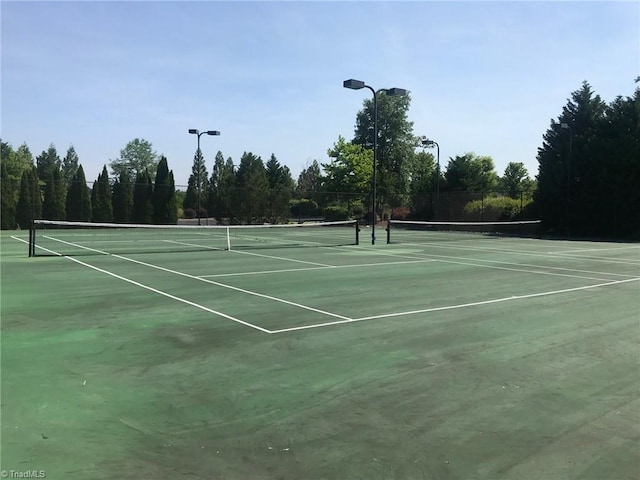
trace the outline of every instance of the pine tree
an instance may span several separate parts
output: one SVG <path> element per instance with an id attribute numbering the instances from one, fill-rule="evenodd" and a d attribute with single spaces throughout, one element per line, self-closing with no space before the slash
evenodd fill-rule
<path id="1" fill-rule="evenodd" d="M 268 196 L 268 190 L 269 186 L 263 161 L 260 157 L 255 155 L 250 152 L 245 152 L 241 158 L 236 177 L 237 187 L 235 191 L 235 200 L 233 205 L 235 210 L 234 216 L 238 218 L 244 223 L 261 222 L 264 220 L 265 212 L 265 206 Z"/>
<path id="2" fill-rule="evenodd" d="M 49 173 L 49 177 L 45 180 L 45 185 L 43 205 L 43 218 L 49 220 L 65 220 L 66 216 L 66 183 L 62 180 L 60 168 L 56 167 Z"/>
<path id="3" fill-rule="evenodd" d="M 93 183 L 92 194 L 93 222 L 112 222 L 113 220 L 112 194 L 107 171 L 106 166 L 103 166 L 102 172 L 98 177 L 97 181 Z"/>
<path id="4" fill-rule="evenodd" d="M 61 170 L 63 179 L 68 185 L 72 180 L 77 170 L 79 163 L 79 158 L 72 144 L 68 149 L 66 154 L 62 162 Z"/>
<path id="5" fill-rule="evenodd" d="M 175 189 L 175 185 L 173 179 L 173 173 L 169 171 L 167 159 L 163 156 L 158 164 L 153 192 L 153 220 L 155 224 L 173 224 L 177 223 L 177 207 Z"/>
<path id="6" fill-rule="evenodd" d="M 24 171 L 21 179 L 20 192 L 16 210 L 16 221 L 21 229 L 27 229 L 31 227 L 32 220 L 40 218 L 42 214 L 42 199 L 36 167 L 35 166 L 30 169 Z"/>
<path id="7" fill-rule="evenodd" d="M 280 164 L 273 153 L 266 165 L 266 174 L 269 189 L 267 203 L 267 213 L 272 223 L 276 223 L 288 219 L 290 213 L 289 206 L 289 202 L 293 196 L 295 184 L 291 175 L 289 168 Z"/>
<path id="8" fill-rule="evenodd" d="M 61 167 L 61 160 L 57 153 L 56 147 L 51 143 L 47 151 L 43 151 L 37 158 L 36 156 L 36 162 L 38 177 L 42 179 L 47 179 L 50 173 L 52 173 L 54 169 Z"/>
<path id="9" fill-rule="evenodd" d="M 597 126 L 603 119 L 606 105 L 599 96 L 595 95 L 588 83 L 584 82 L 580 90 L 573 92 L 557 121 L 552 120 L 551 125 L 543 137 L 543 145 L 538 150 L 538 189 L 535 196 L 535 204 L 545 229 L 556 233 L 569 234 L 577 226 L 591 224 L 590 214 L 593 205 L 588 205 L 593 201 L 592 194 L 584 186 L 590 183 L 587 179 L 597 159 L 592 155 L 592 147 Z"/>
<path id="10" fill-rule="evenodd" d="M 132 218 L 133 204 L 133 187 L 129 177 L 124 171 L 114 183 L 112 191 L 112 197 L 114 221 L 118 223 L 130 223 Z"/>
<path id="11" fill-rule="evenodd" d="M 86 222 L 91 221 L 92 212 L 91 199 L 91 192 L 86 183 L 86 179 L 82 165 L 79 165 L 67 193 L 66 204 L 67 220 L 72 221 L 81 221 Z"/>
<path id="12" fill-rule="evenodd" d="M 137 175 L 134 187 L 133 196 L 132 222 L 140 224 L 149 224 L 153 223 L 153 184 L 148 170 L 145 171 Z"/>
<path id="13" fill-rule="evenodd" d="M 0 181 L 1 209 L 0 213 L 1 229 L 14 229 L 16 225 L 16 191 L 19 192 L 19 185 L 14 179 L 9 177 L 8 171 L 4 161 L 0 163 Z"/>

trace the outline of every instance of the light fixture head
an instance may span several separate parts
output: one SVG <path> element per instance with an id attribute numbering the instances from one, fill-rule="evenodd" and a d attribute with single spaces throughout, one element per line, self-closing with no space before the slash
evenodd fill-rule
<path id="1" fill-rule="evenodd" d="M 392 96 L 404 96 L 408 94 L 408 92 L 406 89 L 394 87 L 395 88 L 385 89 L 384 91 L 387 95 Z"/>
<path id="2" fill-rule="evenodd" d="M 218 136 L 220 135 L 220 131 L 210 130 L 206 132 L 207 135 Z"/>
<path id="3" fill-rule="evenodd" d="M 196 129 L 189 129 L 188 132 L 190 134 L 197 134 L 200 132 Z"/>
<path id="4" fill-rule="evenodd" d="M 345 80 L 343 83 L 343 87 L 346 88 L 357 90 L 361 89 L 365 87 L 365 82 L 358 80 L 352 79 L 348 79 L 350 80 Z"/>

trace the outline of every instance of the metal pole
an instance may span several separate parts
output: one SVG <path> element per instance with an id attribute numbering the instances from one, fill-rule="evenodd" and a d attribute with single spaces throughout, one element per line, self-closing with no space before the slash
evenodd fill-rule
<path id="1" fill-rule="evenodd" d="M 570 238 L 570 224 L 571 210 L 570 206 L 571 200 L 571 178 L 572 156 L 572 130 L 570 125 L 569 128 L 569 152 L 567 174 L 567 238 Z"/>
<path id="2" fill-rule="evenodd" d="M 437 142 L 433 142 L 436 144 L 437 150 L 437 165 L 436 192 L 436 208 L 438 207 L 439 201 L 439 193 L 440 173 L 439 150 L 439 145 Z"/>
<path id="3" fill-rule="evenodd" d="M 374 127 L 373 150 L 373 175 L 372 198 L 372 212 L 373 216 L 372 223 L 372 245 L 375 245 L 375 229 L 377 221 L 376 205 L 377 181 L 376 177 L 377 167 L 377 148 L 378 126 L 377 99 L 377 92 L 371 87 L 367 87 L 373 92 L 374 108 Z"/>
<path id="4" fill-rule="evenodd" d="M 197 180 L 198 184 L 197 189 L 197 195 L 198 199 L 197 206 L 197 213 L 198 225 L 201 225 L 201 217 L 200 213 L 201 209 L 201 189 L 200 172 L 201 168 L 200 163 L 201 159 L 200 142 L 200 136 L 205 132 L 201 132 L 197 134 L 197 154 L 198 158 L 197 167 L 198 168 L 197 173 Z"/>

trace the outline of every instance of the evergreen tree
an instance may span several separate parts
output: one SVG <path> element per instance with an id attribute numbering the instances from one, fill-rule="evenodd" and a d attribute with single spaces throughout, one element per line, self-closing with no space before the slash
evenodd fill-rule
<path id="1" fill-rule="evenodd" d="M 66 154 L 62 162 L 61 170 L 63 179 L 68 185 L 72 180 L 77 170 L 79 163 L 79 159 L 77 154 L 72 144 L 68 149 Z"/>
<path id="2" fill-rule="evenodd" d="M 43 151 L 37 158 L 36 156 L 36 162 L 38 177 L 42 179 L 46 179 L 49 178 L 49 174 L 52 174 L 53 170 L 61 167 L 61 160 L 54 145 L 51 143 L 47 151 Z"/>
<path id="3" fill-rule="evenodd" d="M 91 191 L 86 183 L 86 179 L 82 165 L 79 165 L 73 178 L 67 193 L 66 206 L 67 220 L 72 221 L 81 221 L 86 222 L 91 221 L 92 212 L 91 201 Z"/>
<path id="4" fill-rule="evenodd" d="M 35 166 L 23 172 L 20 188 L 20 192 L 16 210 L 16 221 L 21 229 L 26 229 L 30 228 L 32 220 L 41 218 L 42 212 L 42 200 L 37 170 Z"/>
<path id="5" fill-rule="evenodd" d="M 599 96 L 595 95 L 588 83 L 584 82 L 580 90 L 573 92 L 557 121 L 552 120 L 551 125 L 543 137 L 543 145 L 538 150 L 538 189 L 535 196 L 535 203 L 541 219 L 546 230 L 567 234 L 573 230 L 572 226 L 591 221 L 587 218 L 590 207 L 584 208 L 584 202 L 591 202 L 589 190 L 582 186 L 591 183 L 584 181 L 597 160 L 593 154 L 593 150 L 596 128 L 603 121 L 606 105 Z"/>
<path id="6" fill-rule="evenodd" d="M 219 151 L 216 155 L 211 177 L 209 184 L 209 212 L 219 221 L 226 219 L 232 218 L 233 204 L 236 186 L 235 169 L 231 156 L 225 161 L 221 151 Z"/>
<path id="7" fill-rule="evenodd" d="M 267 214 L 271 223 L 276 223 L 280 221 L 288 219 L 290 214 L 289 207 L 289 202 L 293 195 L 295 184 L 291 175 L 289 168 L 280 164 L 273 153 L 266 165 L 266 176 L 268 181 Z"/>
<path id="8" fill-rule="evenodd" d="M 175 186 L 173 179 L 173 173 L 169 171 L 167 160 L 163 155 L 158 164 L 153 192 L 153 220 L 155 224 L 173 224 L 177 223 L 177 208 Z"/>
<path id="9" fill-rule="evenodd" d="M 148 170 L 147 170 L 137 175 L 133 192 L 133 201 L 132 222 L 140 224 L 149 224 L 153 223 L 153 184 Z"/>
<path id="10" fill-rule="evenodd" d="M 133 202 L 133 187 L 130 179 L 126 172 L 120 174 L 120 178 L 115 180 L 112 191 L 112 197 L 114 221 L 118 223 L 130 223 L 132 218 Z"/>
<path id="11" fill-rule="evenodd" d="M 105 165 L 103 168 L 102 172 L 94 183 L 92 190 L 92 196 L 93 222 L 113 222 L 112 192 L 107 170 Z"/>
<path id="12" fill-rule="evenodd" d="M 245 223 L 251 223 L 257 221 L 262 222 L 265 215 L 265 205 L 268 195 L 268 190 L 269 186 L 263 161 L 260 157 L 256 156 L 250 152 L 246 152 L 242 155 L 236 176 L 237 188 L 235 192 L 234 211 L 234 216 L 238 218 Z"/>
<path id="13" fill-rule="evenodd" d="M 15 179 L 9 178 L 8 170 L 4 161 L 0 162 L 0 195 L 1 209 L 0 214 L 1 230 L 14 229 L 16 225 L 16 199 L 19 194 L 19 184 L 16 183 Z M 4 142 L 2 142 L 4 152 Z M 3 159 L 5 154 L 2 153 Z"/>
<path id="14" fill-rule="evenodd" d="M 209 203 L 208 197 L 209 189 L 209 179 L 204 159 L 201 150 L 195 152 L 192 168 L 192 173 L 189 178 L 188 183 L 186 196 L 183 202 L 183 210 L 192 209 L 198 214 L 198 206 L 201 211 L 199 217 L 207 216 L 206 208 Z"/>
<path id="15" fill-rule="evenodd" d="M 60 169 L 56 167 L 50 172 L 48 177 L 45 182 L 45 187 L 42 214 L 44 219 L 51 220 L 66 220 L 66 183 L 62 179 L 61 173 Z"/>

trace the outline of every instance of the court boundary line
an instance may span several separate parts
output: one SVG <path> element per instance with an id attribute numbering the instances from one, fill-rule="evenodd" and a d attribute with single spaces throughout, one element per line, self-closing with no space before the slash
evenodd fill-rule
<path id="1" fill-rule="evenodd" d="M 160 295 L 185 304 L 189 305 L 232 321 L 265 333 L 271 333 L 271 331 L 259 326 L 205 306 L 171 294 L 117 274 L 88 263 L 79 260 L 74 257 L 60 254 L 39 245 L 39 248 L 62 258 L 65 258 L 81 265 L 126 282 Z M 15 237 L 11 237 L 17 240 L 27 243 L 27 241 Z"/>
<path id="2" fill-rule="evenodd" d="M 347 319 L 348 317 L 301 304 L 280 298 L 248 290 L 192 275 L 187 273 L 174 270 L 116 254 L 113 254 L 81 245 L 77 245 L 73 243 L 51 237 L 45 236 L 51 240 L 77 247 L 134 263 L 158 270 L 192 279 L 251 295 L 296 307 L 331 317 L 343 319 Z M 74 258 L 72 257 L 64 256 L 68 258 Z M 83 262 L 83 264 L 90 265 Z"/>
<path id="3" fill-rule="evenodd" d="M 265 333 L 272 334 L 278 334 L 373 320 L 466 308 L 471 307 L 566 293 L 622 284 L 636 281 L 640 281 L 640 277 L 606 282 L 597 284 L 512 296 L 474 302 L 398 312 L 389 313 L 356 318 L 352 318 L 324 311 L 303 305 L 250 291 L 158 266 L 119 255 L 109 253 L 57 239 L 51 238 L 56 241 L 135 263 L 208 283 L 272 300 L 282 302 L 318 313 L 325 314 L 339 318 L 339 320 L 272 330 L 262 327 L 168 293 L 79 260 L 71 256 L 62 255 L 46 248 L 39 246 L 38 247 L 57 256 L 66 258 L 76 263 L 179 302 L 187 304 Z M 385 252 L 376 252 L 384 255 L 395 256 L 403 256 Z M 26 241 L 14 236 L 10 237 L 27 244 Z M 485 265 L 467 264 L 472 266 L 489 267 Z M 443 261 L 447 263 L 461 263 L 459 262 Z M 519 270 L 496 267 L 505 270 Z M 545 273 L 543 272 L 530 272 L 534 273 Z"/>
<path id="4" fill-rule="evenodd" d="M 608 286 L 631 282 L 640 280 L 640 276 L 636 278 L 614 281 L 604 283 L 571 288 L 523 295 L 517 295 L 495 299 L 469 303 L 428 308 L 403 312 L 399 312 L 356 318 L 340 321 L 328 322 L 274 330 L 269 331 L 272 334 L 277 334 L 325 327 L 343 324 L 352 323 L 389 318 L 441 311 L 458 309 L 517 300 L 553 295 Z"/>

